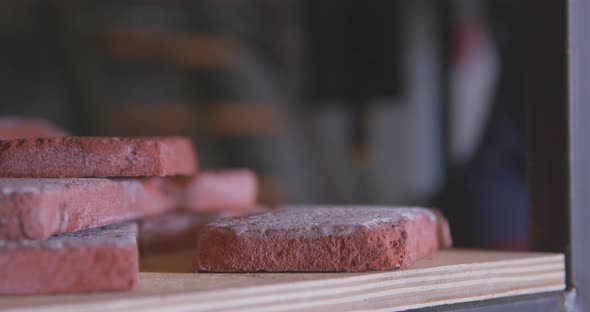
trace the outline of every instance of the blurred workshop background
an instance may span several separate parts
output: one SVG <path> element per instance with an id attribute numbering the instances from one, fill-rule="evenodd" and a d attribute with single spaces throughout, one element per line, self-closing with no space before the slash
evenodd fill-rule
<path id="1" fill-rule="evenodd" d="M 449 218 L 457 245 L 509 249 L 526 249 L 526 193 L 524 165 L 524 77 L 522 65 L 522 1 L 492 0 L 366 0 L 326 0 L 72 1 L 0 1 L 0 114 L 43 117 L 60 124 L 76 135 L 188 135 L 195 139 L 203 168 L 250 167 L 260 176 L 260 200 L 265 203 L 287 203 L 417 205 L 439 206 Z"/>

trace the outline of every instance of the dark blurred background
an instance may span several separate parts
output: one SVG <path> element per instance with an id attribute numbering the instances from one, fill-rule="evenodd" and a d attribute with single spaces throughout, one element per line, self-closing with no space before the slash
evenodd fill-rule
<path id="1" fill-rule="evenodd" d="M 0 1 L 0 115 L 36 116 L 52 120 L 77 135 L 188 135 L 195 139 L 203 168 L 250 167 L 260 176 L 260 201 L 273 204 L 287 203 L 415 205 L 439 206 L 449 218 L 458 245 L 508 249 L 526 249 L 526 191 L 524 175 L 524 94 L 522 26 L 522 1 L 490 0 L 342 1 L 280 0 L 122 1 Z"/>

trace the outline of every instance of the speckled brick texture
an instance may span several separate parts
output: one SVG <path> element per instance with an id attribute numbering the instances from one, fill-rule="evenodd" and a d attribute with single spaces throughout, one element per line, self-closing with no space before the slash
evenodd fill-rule
<path id="1" fill-rule="evenodd" d="M 198 232 L 196 246 L 196 254 L 193 263 L 194 271 L 222 272 L 282 272 L 295 271 L 318 272 L 359 272 L 373 270 L 388 270 L 408 266 L 418 259 L 434 252 L 451 241 L 439 238 L 440 226 L 446 226 L 432 210 L 420 208 L 355 207 L 299 207 L 291 206 L 270 212 L 243 218 L 225 219 L 210 223 Z"/>
<path id="2" fill-rule="evenodd" d="M 158 185 L 161 178 L 153 178 L 136 180 L 128 179 L 81 178 L 69 179 L 39 179 L 17 178 L 0 178 L 0 239 L 5 240 L 38 239 L 48 238 L 53 235 L 77 231 L 85 229 L 139 218 L 145 215 L 154 215 L 168 211 L 175 207 L 175 203 L 170 198 L 154 185 Z"/>
<path id="3" fill-rule="evenodd" d="M 197 169 L 197 159 L 193 144 L 188 138 L 178 137 L 154 137 L 132 138 L 97 137 L 51 137 L 49 138 L 28 138 L 0 140 L 0 177 L 58 178 L 111 177 L 169 176 L 178 175 L 193 175 Z"/>
<path id="4" fill-rule="evenodd" d="M 63 136 L 67 135 L 67 131 L 60 128 L 56 125 L 46 120 L 34 118 L 30 118 L 10 116 L 0 117 L 0 139 L 24 138 L 37 137 L 44 137 Z"/>
<path id="5" fill-rule="evenodd" d="M 138 254 L 136 237 L 137 227 L 135 223 L 125 223 L 96 228 L 52 237 L 45 240 L 0 241 L 0 294 L 7 295 L 14 295 L 87 292 L 125 290 L 134 288 L 138 283 Z"/>

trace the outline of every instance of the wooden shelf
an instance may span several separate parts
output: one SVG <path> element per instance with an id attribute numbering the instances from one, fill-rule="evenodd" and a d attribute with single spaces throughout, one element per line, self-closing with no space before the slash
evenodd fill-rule
<path id="1" fill-rule="evenodd" d="M 267 273 L 245 274 L 170 273 L 144 272 L 172 269 L 176 271 L 189 271 L 192 252 L 188 251 L 165 255 L 153 255 L 142 258 L 141 288 L 130 292 L 0 298 L 0 310 L 17 311 L 82 311 L 86 312 L 122 309 L 126 311 L 256 311 L 346 311 L 350 310 L 395 311 L 446 304 L 561 290 L 565 288 L 564 256 L 560 254 L 499 252 L 451 249 L 422 260 L 410 268 L 396 271 L 361 273 Z"/>
<path id="2" fill-rule="evenodd" d="M 232 39 L 227 36 L 221 35 L 194 34 L 188 33 L 169 33 L 145 30 L 117 30 L 99 34 L 103 50 L 106 54 L 112 57 L 142 61 L 165 61 L 174 63 L 178 65 L 208 69 L 224 69 L 235 64 L 235 45 Z"/>
<path id="3" fill-rule="evenodd" d="M 194 135 L 196 131 L 202 131 L 211 135 L 228 138 L 266 138 L 278 135 L 288 126 L 288 118 L 287 114 L 280 105 L 273 103 L 263 103 L 223 102 L 221 103 L 212 103 L 206 108 L 200 108 L 196 105 L 178 103 L 155 103 L 144 105 L 118 105 L 107 111 L 105 115 L 108 127 L 117 135 L 160 135 L 164 134 L 171 135 Z"/>

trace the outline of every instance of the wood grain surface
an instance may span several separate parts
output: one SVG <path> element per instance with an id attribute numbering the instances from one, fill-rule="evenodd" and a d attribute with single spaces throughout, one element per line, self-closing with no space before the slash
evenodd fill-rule
<path id="1" fill-rule="evenodd" d="M 560 254 L 536 253 L 517 253 L 451 249 L 442 251 L 418 262 L 410 268 L 404 270 L 362 273 L 276 273 L 230 274 L 190 273 L 191 251 L 182 251 L 170 254 L 142 256 L 141 286 L 137 290 L 119 293 L 103 293 L 68 295 L 15 297 L 0 297 L 0 310 L 15 311 L 82 311 L 86 312 L 112 310 L 141 311 L 308 311 L 393 311 L 517 295 L 564 290 L 565 284 L 564 256 Z"/>

